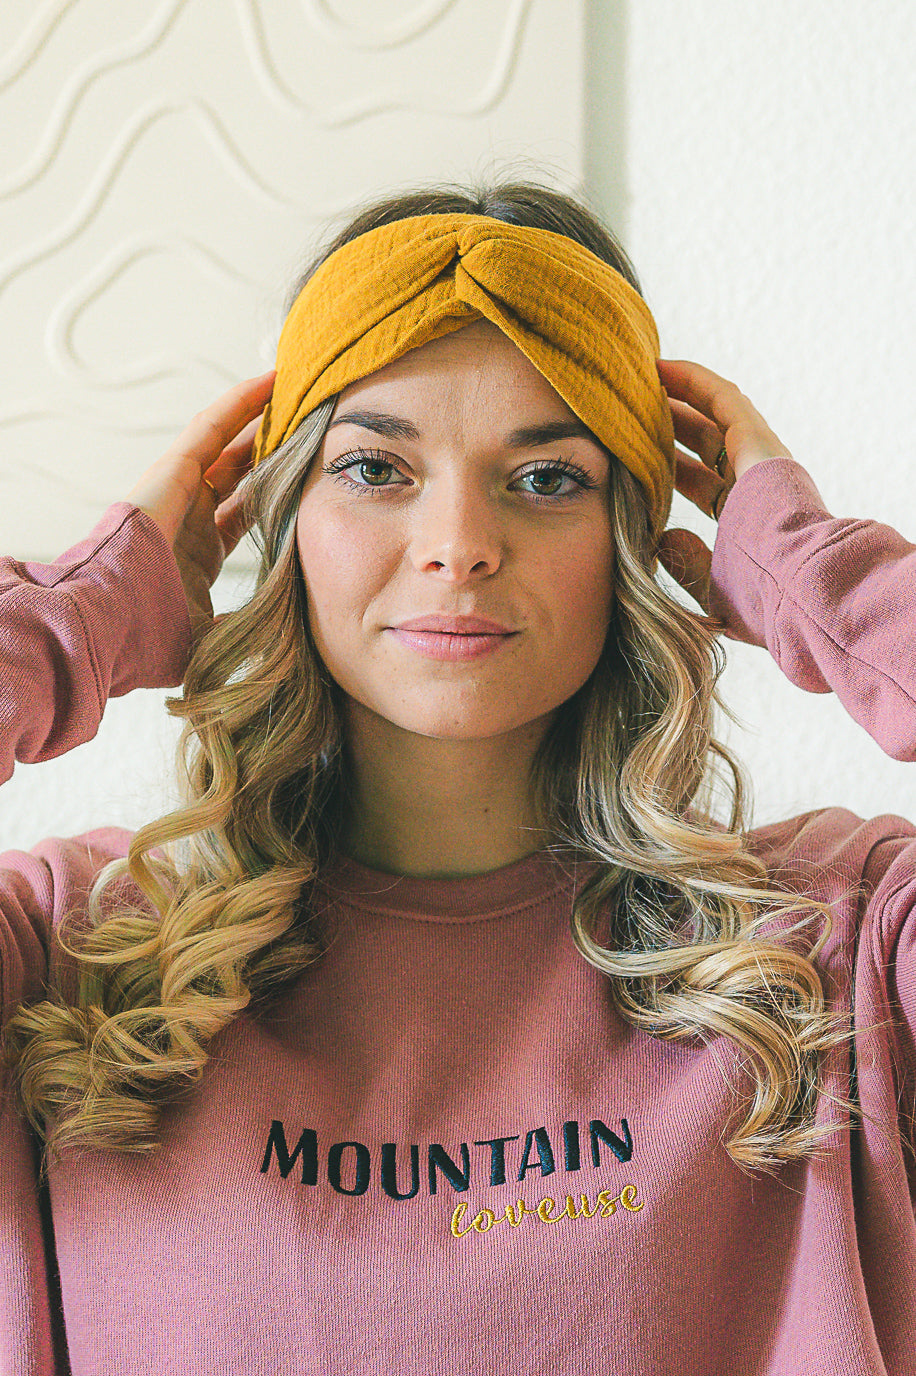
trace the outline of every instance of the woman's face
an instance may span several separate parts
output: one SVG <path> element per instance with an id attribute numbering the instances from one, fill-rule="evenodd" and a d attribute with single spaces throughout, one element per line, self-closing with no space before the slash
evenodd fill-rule
<path id="1" fill-rule="evenodd" d="M 549 718 L 585 682 L 600 656 L 611 614 L 613 555 L 608 495 L 609 462 L 604 451 L 542 375 L 495 326 L 482 320 L 411 351 L 343 392 L 305 482 L 297 522 L 298 552 L 307 590 L 311 632 L 324 663 L 350 701 L 408 732 L 454 740 L 492 737 Z M 468 622 L 454 621 L 458 634 L 404 629 L 405 623 L 432 617 L 486 619 L 505 632 L 475 637 Z"/>

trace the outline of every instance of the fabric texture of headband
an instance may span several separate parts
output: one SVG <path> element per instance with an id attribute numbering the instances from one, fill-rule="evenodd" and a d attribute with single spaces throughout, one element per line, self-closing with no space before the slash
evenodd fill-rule
<path id="1" fill-rule="evenodd" d="M 654 363 L 660 351 L 655 321 L 643 299 L 617 271 L 575 241 L 554 232 L 512 225 L 487 217 L 459 214 L 409 217 L 374 229 L 343 245 L 323 263 L 304 286 L 289 312 L 279 340 L 276 383 L 255 441 L 255 464 L 290 436 L 307 414 L 323 401 L 417 347 L 484 317 L 496 325 L 524 354 L 601 443 L 634 474 L 646 493 L 655 539 L 662 532 L 670 512 L 674 471 L 674 441 L 670 409 Z"/>

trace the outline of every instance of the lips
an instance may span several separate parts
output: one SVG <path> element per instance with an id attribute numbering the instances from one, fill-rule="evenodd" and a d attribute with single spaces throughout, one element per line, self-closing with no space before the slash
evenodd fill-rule
<path id="1" fill-rule="evenodd" d="M 428 632 L 457 635 L 504 635 L 513 634 L 512 629 L 489 619 L 475 616 L 453 616 L 434 614 L 408 620 L 392 628 L 398 630 Z"/>

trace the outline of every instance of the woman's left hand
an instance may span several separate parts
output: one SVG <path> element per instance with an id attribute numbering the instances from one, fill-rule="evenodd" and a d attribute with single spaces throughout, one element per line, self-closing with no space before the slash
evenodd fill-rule
<path id="1" fill-rule="evenodd" d="M 723 502 L 719 500 L 748 469 L 771 457 L 793 457 L 746 396 L 733 383 L 695 362 L 659 359 L 657 365 L 661 382 L 668 396 L 676 440 L 700 458 L 696 459 L 677 448 L 676 452 L 675 488 L 707 515 L 717 518 Z M 664 532 L 658 544 L 658 558 L 667 571 L 708 612 L 712 551 L 698 535 L 683 529 L 669 529 Z M 724 478 L 717 473 L 714 465 L 724 445 L 728 462 L 723 467 Z"/>

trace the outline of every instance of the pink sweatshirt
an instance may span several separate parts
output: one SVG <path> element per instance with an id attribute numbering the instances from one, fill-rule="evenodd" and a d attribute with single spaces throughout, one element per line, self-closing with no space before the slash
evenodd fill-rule
<path id="1" fill-rule="evenodd" d="M 571 901 L 588 868 L 543 851 L 492 873 L 451 881 L 395 877 L 340 858 L 324 877 L 322 892 L 340 933 L 327 954 L 266 1017 L 242 1016 L 217 1038 L 203 1081 L 188 1102 L 165 1113 L 155 1159 L 90 1152 L 51 1169 L 49 1194 L 37 1191 L 33 1143 L 8 1106 L 2 1119 L 0 1369 L 5 1376 L 71 1371 L 79 1376 L 275 1376 L 532 1374 L 912 1376 L 916 1369 L 916 1172 L 902 1145 L 913 1140 L 916 1105 L 916 827 L 892 814 L 865 821 L 842 808 L 818 810 L 752 833 L 775 879 L 801 879 L 815 896 L 835 902 L 835 929 L 819 961 L 832 1006 L 856 1010 L 855 1080 L 847 1050 L 829 1058 L 829 1086 L 859 1095 L 869 1118 L 830 1137 L 828 1158 L 752 1179 L 733 1166 L 719 1139 L 734 1107 L 726 1080 L 735 1052 L 723 1039 L 701 1048 L 657 1040 L 624 1024 L 612 1009 L 605 980 L 578 955 L 567 928 Z M 916 664 L 912 650 L 916 549 L 883 524 L 831 518 L 807 473 L 789 458 L 753 467 L 733 488 L 717 531 L 713 603 L 734 636 L 768 647 L 788 676 L 806 691 L 833 691 L 886 752 L 905 760 L 916 754 Z M 50 566 L 0 564 L 3 681 L 0 699 L 0 769 L 62 753 L 94 735 L 107 699 L 141 685 L 177 685 L 188 657 L 189 629 L 177 567 L 153 522 L 123 503 L 110 509 L 87 540 Z M 47 956 L 49 927 L 130 838 L 123 829 L 103 829 L 2 857 L 0 945 L 3 1013 L 51 988 L 73 989 L 73 970 Z M 820 1120 L 846 1121 L 825 1098 Z"/>

